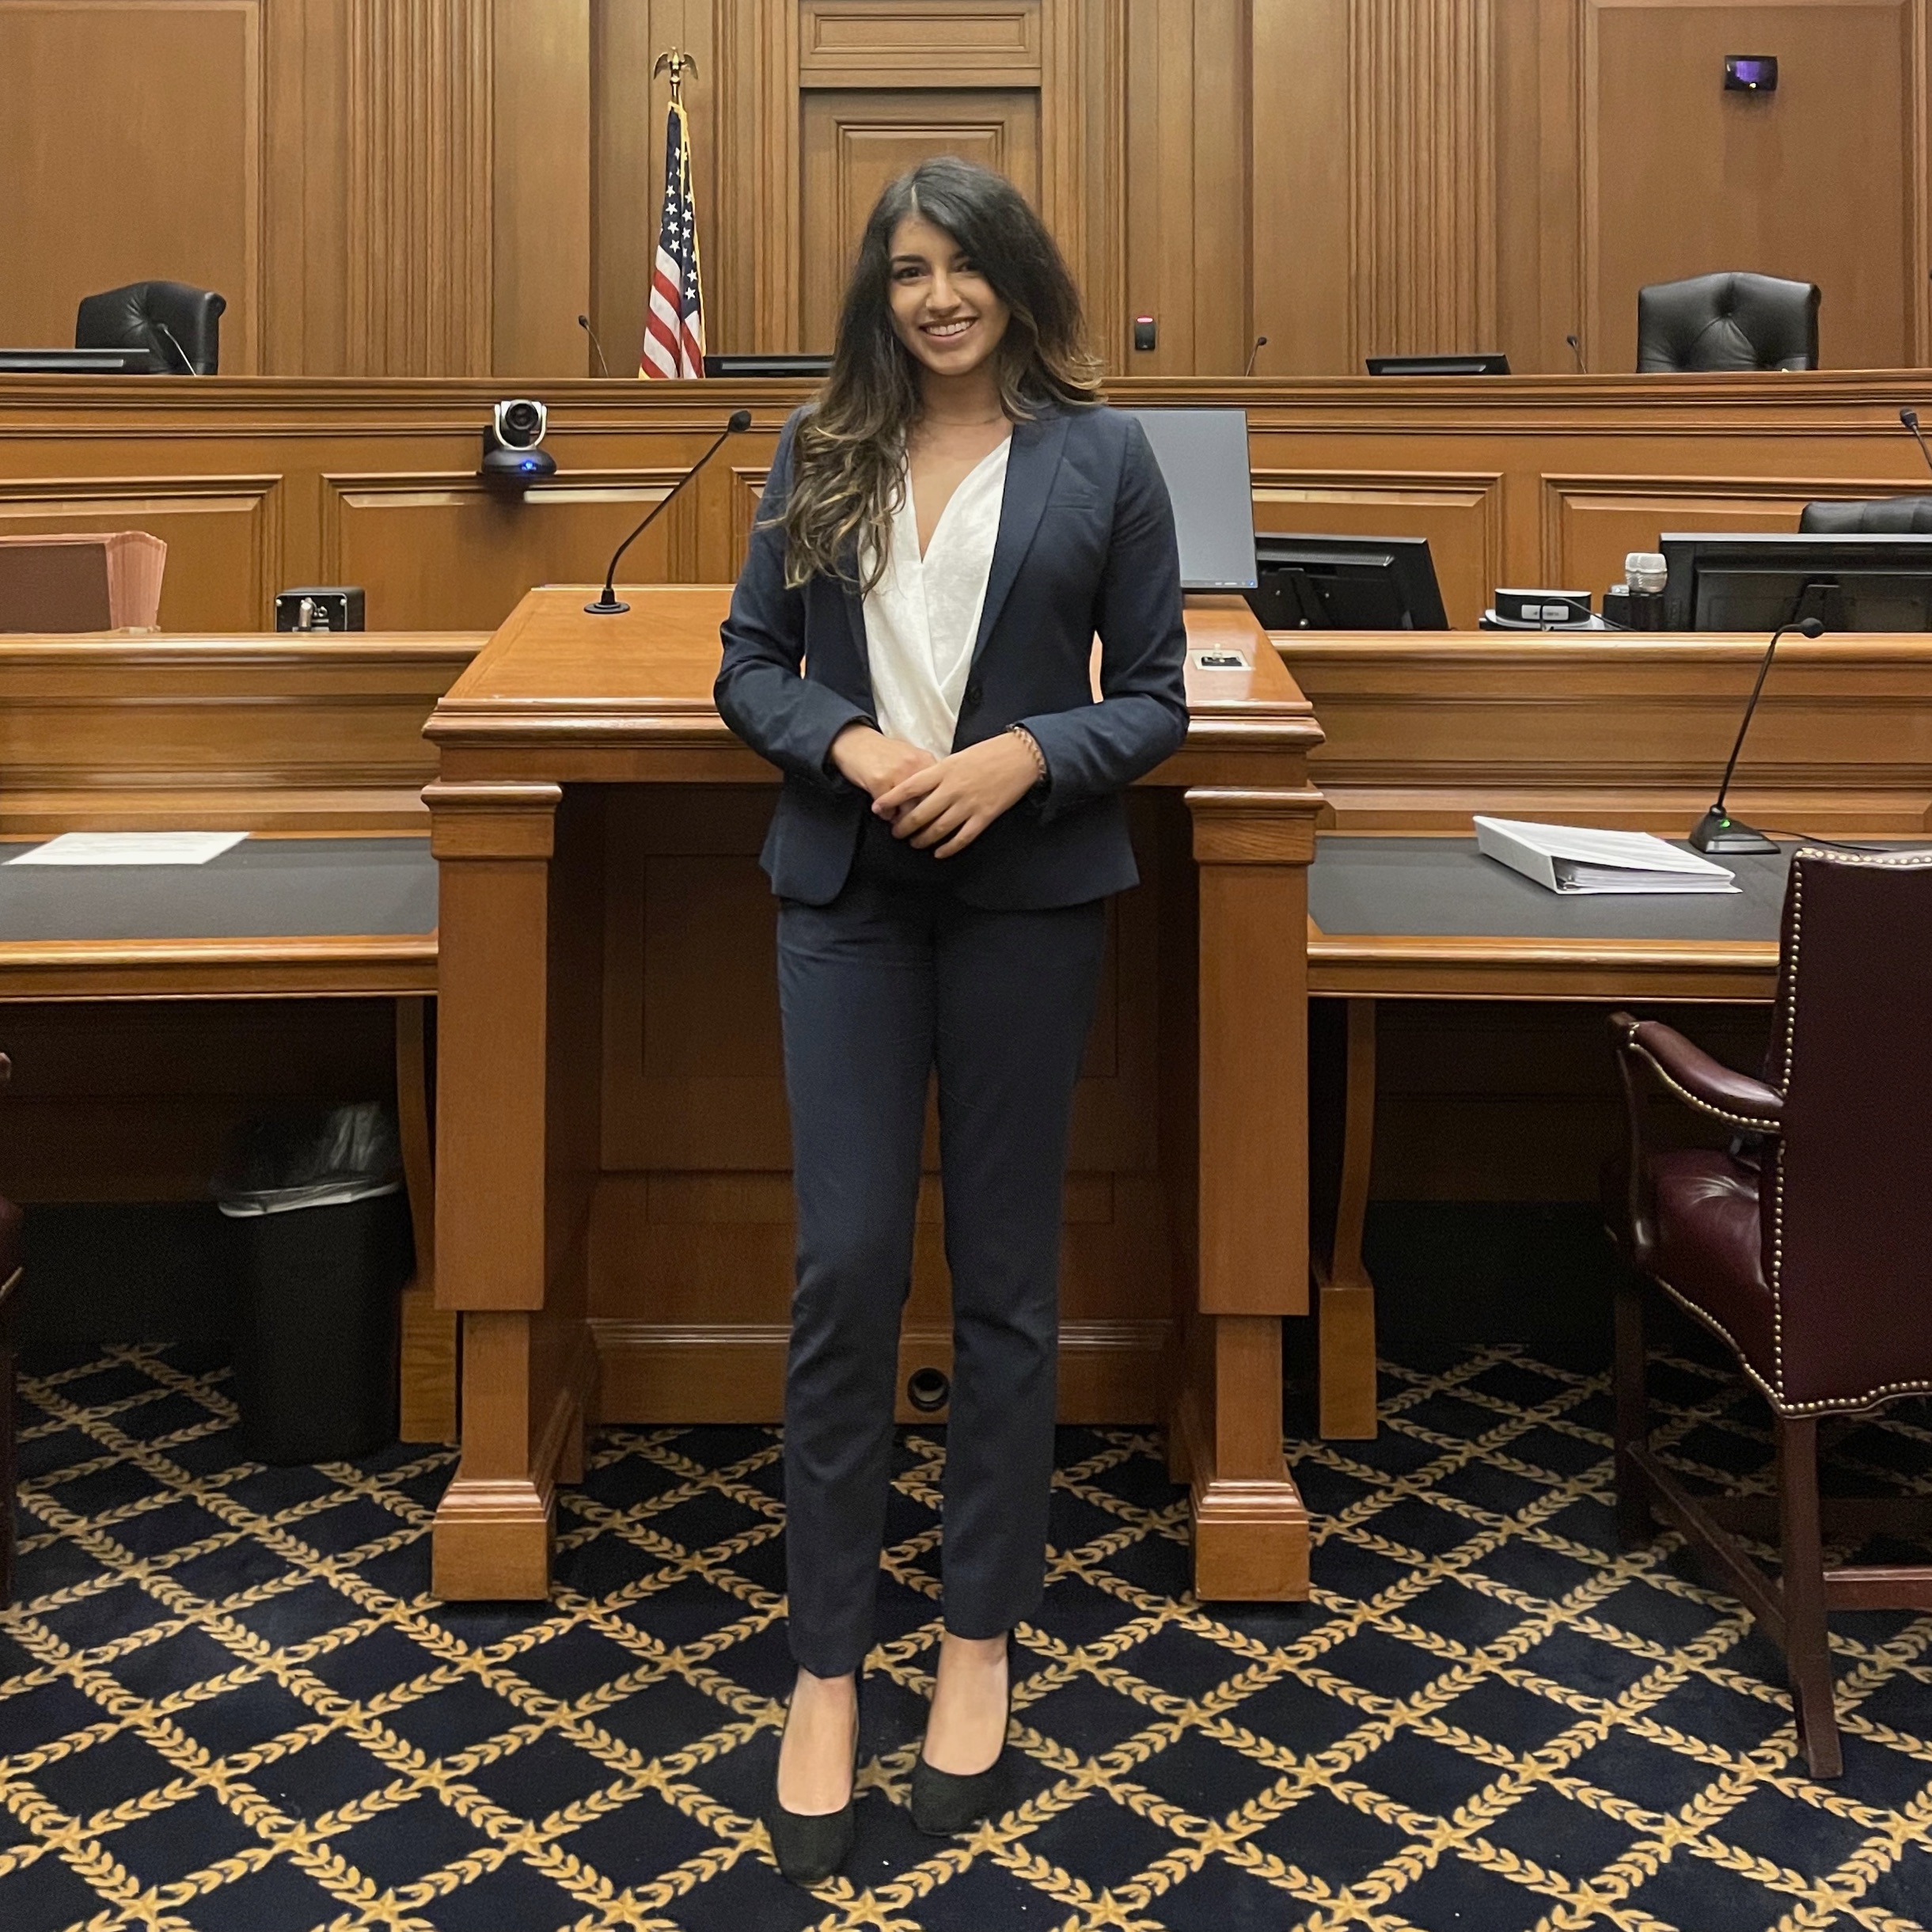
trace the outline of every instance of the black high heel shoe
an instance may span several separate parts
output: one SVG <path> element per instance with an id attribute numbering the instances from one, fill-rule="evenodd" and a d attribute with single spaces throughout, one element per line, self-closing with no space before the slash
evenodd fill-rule
<path id="1" fill-rule="evenodd" d="M 951 1836 L 965 1831 L 993 1812 L 1006 1785 L 1006 1731 L 1010 1724 L 1012 1688 L 1010 1650 L 1000 1750 L 990 1766 L 981 1771 L 966 1775 L 939 1771 L 925 1759 L 923 1741 L 912 1772 L 909 1805 L 912 1822 L 920 1832 L 938 1836 Z"/>
<path id="2" fill-rule="evenodd" d="M 782 1875 L 791 1882 L 808 1888 L 821 1884 L 837 1871 L 851 1852 L 856 1833 L 855 1815 L 856 1775 L 860 1752 L 860 1721 L 855 1706 L 852 1748 L 852 1787 L 842 1809 L 826 1814 L 802 1814 L 788 1812 L 779 1801 L 777 1772 L 775 1767 L 771 1797 L 765 1820 L 774 1857 Z M 786 1726 L 788 1730 L 791 1707 L 788 1701 Z"/>

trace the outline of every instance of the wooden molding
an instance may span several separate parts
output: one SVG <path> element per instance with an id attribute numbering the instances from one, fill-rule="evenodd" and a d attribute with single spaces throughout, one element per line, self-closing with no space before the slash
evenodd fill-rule
<path id="1" fill-rule="evenodd" d="M 431 810 L 432 851 L 439 861 L 467 860 L 548 860 L 554 849 L 556 811 L 564 795 L 560 785 L 539 782 L 457 783 L 438 779 L 425 788 L 423 798 Z"/>
<path id="2" fill-rule="evenodd" d="M 1003 87 L 1038 85 L 1042 73 L 1042 0 L 905 0 L 882 7 L 874 0 L 799 0 L 799 82 L 803 87 L 856 88 Z"/>
<path id="3" fill-rule="evenodd" d="M 1496 302 L 1494 0 L 1352 0 L 1349 57 L 1353 355 L 1493 348 Z"/>
<path id="4" fill-rule="evenodd" d="M 784 1324 L 743 1322 L 678 1325 L 604 1316 L 591 1321 L 601 1366 L 600 1420 L 628 1423 L 780 1421 L 789 1330 Z M 1073 1319 L 1063 1322 L 1060 1333 L 1058 1418 L 1064 1422 L 1154 1422 L 1164 1417 L 1169 1397 L 1174 1325 L 1167 1320 L 1116 1321 Z M 913 1369 L 928 1365 L 951 1372 L 951 1330 L 908 1320 L 901 1333 L 898 1378 L 899 1422 L 943 1425 L 945 1412 L 923 1415 L 904 1400 L 904 1384 Z"/>
<path id="5" fill-rule="evenodd" d="M 491 0 L 348 0 L 347 135 L 350 160 L 346 245 L 348 372 L 365 374 L 482 374 L 492 366 Z"/>
<path id="6" fill-rule="evenodd" d="M 1324 801 L 1316 791 L 1285 791 L 1195 788 L 1184 795 L 1194 824 L 1194 855 L 1202 866 L 1298 866 L 1310 864 L 1314 856 L 1315 821 Z"/>

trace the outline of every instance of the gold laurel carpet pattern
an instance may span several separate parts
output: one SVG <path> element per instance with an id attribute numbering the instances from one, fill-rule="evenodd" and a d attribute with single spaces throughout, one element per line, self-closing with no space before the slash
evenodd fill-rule
<path id="1" fill-rule="evenodd" d="M 858 1850 L 846 1874 L 809 1895 L 777 1878 L 754 1818 L 769 1782 L 786 1686 L 779 1440 L 769 1429 L 610 1429 L 598 1437 L 584 1487 L 564 1497 L 556 1594 L 548 1606 L 439 1606 L 427 1596 L 427 1530 L 450 1456 L 400 1448 L 362 1463 L 268 1470 L 241 1456 L 222 1365 L 190 1349 L 140 1346 L 25 1378 L 21 1600 L 0 1617 L 0 1928 L 256 1932 L 377 1926 L 418 1932 L 632 1927 L 641 1932 L 1004 1932 L 1008 1926 L 1137 1932 L 1623 1929 L 1623 1932 L 1907 1931 L 1932 1923 L 1932 1618 L 1874 1612 L 1835 1620 L 1848 1773 L 1830 1787 L 1804 1774 L 1777 1659 L 1731 1601 L 1702 1587 L 1669 1538 L 1631 1554 L 1614 1547 L 1604 1379 L 1494 1348 L 1386 1365 L 1383 1431 L 1374 1443 L 1290 1444 L 1319 1530 L 1310 1605 L 1199 1605 L 1186 1595 L 1185 1511 L 1149 1432 L 1063 1430 L 1046 1602 L 1020 1633 L 1008 1806 L 970 1839 L 922 1839 L 903 1810 L 934 1656 L 942 1431 L 901 1437 L 876 1647 L 865 1687 Z M 1661 1442 L 1676 1465 L 1714 1487 L 1767 1486 L 1763 1414 L 1718 1366 L 1673 1356 L 1656 1368 Z M 1932 1489 L 1932 1412 L 1915 1405 L 1843 1433 L 1835 1481 Z"/>

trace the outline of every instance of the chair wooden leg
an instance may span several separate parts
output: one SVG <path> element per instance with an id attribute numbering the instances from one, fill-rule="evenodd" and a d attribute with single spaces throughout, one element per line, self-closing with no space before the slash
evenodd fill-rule
<path id="1" fill-rule="evenodd" d="M 1817 1471 L 1817 1426 L 1815 1419 L 1779 1418 L 1776 1421 L 1782 1555 L 1781 1598 L 1784 1615 L 1784 1646 L 1798 1737 L 1814 1778 L 1837 1778 L 1843 1768 L 1829 1653 Z"/>
<path id="2" fill-rule="evenodd" d="M 1629 1551 L 1649 1543 L 1654 1535 L 1648 1482 L 1632 1452 L 1647 1447 L 1649 1429 L 1646 1387 L 1646 1346 L 1642 1284 L 1632 1277 L 1619 1284 L 1614 1299 L 1613 1435 L 1617 1532 L 1620 1547 Z"/>

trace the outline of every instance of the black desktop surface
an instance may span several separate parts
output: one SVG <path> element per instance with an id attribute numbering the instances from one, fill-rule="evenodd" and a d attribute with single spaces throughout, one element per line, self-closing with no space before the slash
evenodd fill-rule
<path id="1" fill-rule="evenodd" d="M 251 837 L 203 864 L 190 866 L 27 867 L 4 864 L 40 841 L 0 842 L 0 943 L 112 940 L 207 939 L 424 934 L 435 930 L 438 920 L 437 867 L 425 837 Z"/>
<path id="2" fill-rule="evenodd" d="M 47 348 L 0 348 L 0 374 L 144 374 L 165 372 L 155 355 L 148 349 L 127 347 L 100 348 L 50 347 Z"/>
<path id="3" fill-rule="evenodd" d="M 827 354 L 775 352 L 738 354 L 707 354 L 703 359 L 705 375 L 709 378 L 791 380 L 823 378 L 829 373 L 832 358 Z"/>
<path id="4" fill-rule="evenodd" d="M 1511 372 L 1507 355 L 1499 352 L 1446 352 L 1430 355 L 1395 355 L 1371 356 L 1365 359 L 1366 370 L 1371 376 L 1406 377 L 1509 375 Z"/>
<path id="5" fill-rule="evenodd" d="M 1614 943 L 1652 940 L 1775 942 L 1793 843 L 1775 854 L 1727 856 L 1718 861 L 1735 875 L 1739 892 L 1714 894 L 1582 895 L 1555 894 L 1479 852 L 1474 839 L 1331 835 L 1321 837 L 1308 878 L 1309 916 L 1324 934 L 1333 936 L 1596 939 Z"/>

